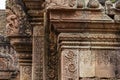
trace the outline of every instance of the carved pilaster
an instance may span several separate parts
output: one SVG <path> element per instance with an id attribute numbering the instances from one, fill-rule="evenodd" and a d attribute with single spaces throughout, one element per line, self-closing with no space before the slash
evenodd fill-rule
<path id="1" fill-rule="evenodd" d="M 32 61 L 31 57 L 32 59 L 32 54 L 31 53 L 23 52 L 21 53 L 19 53 L 19 64 L 20 76 L 20 80 L 32 80 Z"/>
<path id="2" fill-rule="evenodd" d="M 32 66 L 26 65 L 22 65 L 24 66 L 20 66 L 20 80 L 32 80 L 32 74 L 31 76 L 32 72 Z"/>
<path id="3" fill-rule="evenodd" d="M 45 49 L 47 49 L 46 53 L 47 51 L 46 58 L 46 80 L 58 80 L 59 78 L 58 77 L 58 73 L 59 69 L 58 64 L 59 64 L 58 59 L 59 59 L 57 49 L 57 34 L 55 33 L 52 25 L 49 25 L 49 22 L 46 24 L 50 26 L 48 27 L 47 25 L 46 27 L 47 37 L 46 37 L 48 41 L 47 42 L 46 44 L 47 48 Z"/>
<path id="4" fill-rule="evenodd" d="M 44 73 L 45 75 L 44 67 L 45 69 L 44 64 L 44 59 L 45 55 L 44 57 L 45 53 L 45 45 L 44 32 L 44 28 L 43 24 L 42 24 L 38 26 L 34 26 L 33 33 L 33 57 L 32 66 L 33 64 L 32 71 L 33 71 L 32 76 L 32 80 L 45 80 L 45 76 Z"/>

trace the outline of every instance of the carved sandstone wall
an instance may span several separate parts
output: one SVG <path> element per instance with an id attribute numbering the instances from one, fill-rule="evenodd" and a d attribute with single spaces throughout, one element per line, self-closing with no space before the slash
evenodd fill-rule
<path id="1" fill-rule="evenodd" d="M 6 27 L 5 29 L 6 23 L 6 19 L 5 10 L 0 10 L 0 35 L 5 35 L 5 31 Z"/>

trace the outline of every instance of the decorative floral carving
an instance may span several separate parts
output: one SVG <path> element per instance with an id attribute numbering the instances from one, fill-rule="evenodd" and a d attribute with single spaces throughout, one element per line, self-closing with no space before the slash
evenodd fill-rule
<path id="1" fill-rule="evenodd" d="M 79 76 L 78 75 L 78 55 L 77 50 L 72 50 L 67 49 L 63 50 L 60 54 L 61 54 L 61 79 L 64 80 L 70 80 L 68 79 L 73 80 L 78 80 Z"/>
<path id="2" fill-rule="evenodd" d="M 76 67 L 75 64 L 69 64 L 68 66 L 68 70 L 71 72 L 75 72 L 76 71 Z"/>
<path id="3" fill-rule="evenodd" d="M 56 52 L 57 48 L 57 45 L 56 40 L 57 42 L 56 38 L 57 40 L 57 35 L 53 32 L 51 31 L 49 35 L 49 43 L 50 41 L 49 45 L 49 49 L 48 52 L 49 50 L 47 57 L 48 55 L 48 64 L 47 62 L 48 66 L 47 65 L 48 69 L 46 70 L 48 70 L 47 75 L 48 75 L 48 79 L 46 80 L 58 80 L 58 59 L 59 61 L 57 50 Z"/>
<path id="4" fill-rule="evenodd" d="M 48 0 L 47 3 L 47 8 L 56 8 L 54 7 L 59 8 L 71 8 L 69 7 L 74 8 L 81 8 L 85 5 L 84 4 L 82 0 L 51 0 L 53 1 Z"/>
<path id="5" fill-rule="evenodd" d="M 18 34 L 19 30 L 18 32 L 19 25 L 19 22 L 16 15 L 11 15 L 7 17 L 7 22 L 8 22 L 6 26 L 8 30 L 7 33 L 8 34 Z"/>
<path id="6" fill-rule="evenodd" d="M 22 6 L 24 5 L 21 6 L 20 4 L 16 3 L 20 1 L 18 0 L 7 0 L 6 3 L 6 8 L 7 22 L 7 26 L 6 24 L 7 30 L 7 34 L 8 36 L 15 35 L 31 35 L 32 33 L 32 29 L 27 19 L 27 17 L 25 11 Z"/>

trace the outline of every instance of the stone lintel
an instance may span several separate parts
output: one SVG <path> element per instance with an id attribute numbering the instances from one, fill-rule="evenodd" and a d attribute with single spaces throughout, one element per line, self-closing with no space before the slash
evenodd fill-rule
<path id="1" fill-rule="evenodd" d="M 50 14 L 50 18 L 51 22 L 53 20 L 60 20 L 58 21 L 64 20 L 62 21 L 67 20 L 75 20 L 72 22 L 76 21 L 80 21 L 91 22 L 105 22 L 103 21 L 108 22 L 113 22 L 113 20 L 108 16 L 104 13 L 102 13 L 104 12 L 100 10 L 96 10 L 92 9 L 94 10 L 90 9 L 92 10 L 86 9 L 82 9 L 84 10 L 78 9 L 58 9 L 60 10 L 56 9 L 58 10 L 49 10 L 51 11 L 48 10 Z"/>

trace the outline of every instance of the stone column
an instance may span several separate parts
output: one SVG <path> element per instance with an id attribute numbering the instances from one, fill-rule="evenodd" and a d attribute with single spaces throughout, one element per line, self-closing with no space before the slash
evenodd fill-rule
<path id="1" fill-rule="evenodd" d="M 31 64 L 32 60 L 31 58 L 32 56 L 31 55 L 33 54 L 27 53 L 19 53 L 19 64 L 20 76 L 20 80 L 32 80 L 32 62 Z"/>
<path id="2" fill-rule="evenodd" d="M 33 53 L 32 57 L 33 55 L 32 66 L 33 66 L 32 69 L 33 73 L 32 76 L 32 80 L 45 80 L 45 75 L 44 66 L 44 62 L 45 48 L 44 50 L 45 45 L 45 41 L 44 37 L 45 35 L 45 31 L 43 23 L 43 21 L 39 22 L 34 22 L 32 23 L 36 25 L 34 26 L 33 31 Z M 43 15 L 44 15 L 42 11 L 40 14 Z M 42 18 L 44 17 L 40 17 L 40 16 L 37 18 Z"/>

